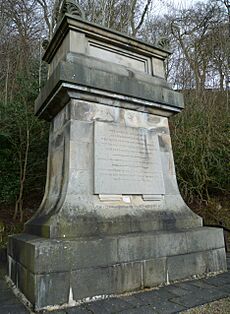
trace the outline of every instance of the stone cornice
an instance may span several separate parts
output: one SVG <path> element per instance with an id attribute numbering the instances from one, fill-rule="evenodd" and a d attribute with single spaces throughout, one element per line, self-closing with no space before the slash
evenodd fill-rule
<path id="1" fill-rule="evenodd" d="M 51 62 L 57 50 L 61 44 L 67 33 L 71 30 L 79 32 L 85 34 L 87 38 L 95 39 L 101 42 L 112 44 L 115 47 L 123 48 L 129 51 L 145 56 L 151 57 L 155 57 L 164 60 L 172 53 L 168 51 L 161 48 L 141 41 L 134 38 L 121 33 L 101 26 L 93 23 L 88 22 L 78 17 L 69 14 L 65 14 L 65 15 L 58 25 L 51 41 L 48 46 L 46 51 L 42 59 L 48 63 Z"/>

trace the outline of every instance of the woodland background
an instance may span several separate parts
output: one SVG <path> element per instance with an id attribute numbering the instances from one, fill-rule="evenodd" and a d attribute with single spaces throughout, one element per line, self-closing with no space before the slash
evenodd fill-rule
<path id="1" fill-rule="evenodd" d="M 160 1 L 167 10 L 157 11 L 155 0 L 81 0 L 80 3 L 85 11 L 87 20 L 117 30 L 153 44 L 160 44 L 166 37 L 170 42 L 170 46 L 173 53 L 165 64 L 167 78 L 173 87 L 184 94 L 186 107 L 182 113 L 171 118 L 170 122 L 178 180 L 181 192 L 187 203 L 199 214 L 203 217 L 206 224 L 223 224 L 230 229 L 230 112 L 229 108 L 230 78 L 230 0 L 210 0 L 198 3 L 185 10 L 182 5 L 176 7 L 169 1 Z M 5 247 L 7 235 L 21 231 L 23 224 L 38 207 L 43 195 L 45 184 L 49 124 L 34 117 L 33 110 L 34 102 L 47 77 L 47 67 L 42 61 L 43 50 L 42 45 L 45 39 L 51 38 L 54 24 L 52 20 L 53 0 L 0 0 L 0 247 Z"/>

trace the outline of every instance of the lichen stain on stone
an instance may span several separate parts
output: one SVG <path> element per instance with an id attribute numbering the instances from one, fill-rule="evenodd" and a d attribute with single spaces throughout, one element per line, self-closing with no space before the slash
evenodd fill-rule
<path id="1" fill-rule="evenodd" d="M 171 144 L 170 135 L 166 134 L 159 134 L 158 136 L 160 148 L 161 148 L 161 151 L 167 152 L 171 152 L 172 150 Z"/>
<path id="2" fill-rule="evenodd" d="M 58 134 L 54 139 L 53 144 L 54 148 L 56 148 L 56 149 L 63 145 L 63 134 Z"/>
<path id="3" fill-rule="evenodd" d="M 95 114 L 95 110 L 93 107 L 93 106 L 86 102 L 82 102 L 78 104 L 76 104 L 74 105 L 73 110 L 72 118 L 78 120 L 89 121 L 93 120 Z"/>
<path id="4" fill-rule="evenodd" d="M 174 166 L 174 162 L 172 158 L 173 157 L 170 157 L 168 163 L 168 171 L 170 175 L 174 175 L 175 173 Z"/>
<path id="5" fill-rule="evenodd" d="M 165 134 L 169 135 L 169 129 L 166 127 L 157 127 L 156 130 L 159 134 Z"/>
<path id="6" fill-rule="evenodd" d="M 137 127 L 138 125 L 139 120 L 137 115 L 136 114 L 136 113 L 129 111 L 125 111 L 124 115 L 125 125 L 128 126 L 133 127 Z"/>
<path id="7" fill-rule="evenodd" d="M 119 120 L 121 125 L 124 125 L 125 123 L 125 111 L 122 109 L 120 109 L 119 112 Z"/>
<path id="8" fill-rule="evenodd" d="M 102 111 L 97 112 L 94 117 L 94 120 L 104 122 L 116 122 L 113 120 L 115 120 L 111 112 L 102 110 Z"/>
<path id="9" fill-rule="evenodd" d="M 42 304 L 44 299 L 46 298 L 47 290 L 46 291 L 47 287 L 47 284 L 45 283 L 43 278 L 41 278 L 40 285 L 38 288 L 38 303 L 41 304 Z M 53 288 L 49 286 L 49 290 L 51 288 Z"/>
<path id="10" fill-rule="evenodd" d="M 145 132 L 143 132 L 142 142 L 143 142 L 144 149 L 145 155 L 144 153 L 144 158 L 149 159 L 150 154 L 150 150 L 148 141 L 149 137 L 147 133 Z"/>
<path id="11" fill-rule="evenodd" d="M 153 125 L 158 124 L 161 122 L 161 118 L 156 116 L 151 115 L 147 115 L 148 119 L 148 122 L 151 124 L 155 124 Z"/>

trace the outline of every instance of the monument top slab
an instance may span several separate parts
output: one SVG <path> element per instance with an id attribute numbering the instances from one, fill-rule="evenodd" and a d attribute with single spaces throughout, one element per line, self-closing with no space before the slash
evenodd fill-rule
<path id="1" fill-rule="evenodd" d="M 69 30 L 77 31 L 83 34 L 87 37 L 96 39 L 102 42 L 108 43 L 121 48 L 143 55 L 150 57 L 155 57 L 165 60 L 171 53 L 171 52 L 161 47 L 144 42 L 135 38 L 111 29 L 102 26 L 94 23 L 89 22 L 77 16 L 66 13 L 58 25 L 43 57 L 43 60 L 50 63 L 58 48 Z"/>
<path id="2" fill-rule="evenodd" d="M 183 107 L 183 96 L 179 93 L 173 90 L 170 84 L 168 84 L 165 78 L 165 73 L 164 60 L 169 56 L 170 52 L 160 47 L 154 46 L 113 30 L 91 23 L 76 15 L 65 13 L 60 21 L 57 23 L 56 30 L 47 48 L 43 58 L 49 65 L 49 79 L 47 84 L 42 90 L 35 103 L 35 114 L 41 118 L 51 121 L 56 114 L 72 99 L 81 99 L 90 100 L 92 93 L 100 97 L 110 99 L 121 99 L 119 106 L 124 108 L 128 108 L 139 111 L 156 113 L 155 109 L 160 110 L 161 116 L 168 116 L 180 112 Z"/>

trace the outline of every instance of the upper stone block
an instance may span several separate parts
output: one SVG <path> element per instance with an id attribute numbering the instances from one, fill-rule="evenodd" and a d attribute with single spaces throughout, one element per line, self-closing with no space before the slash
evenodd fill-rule
<path id="1" fill-rule="evenodd" d="M 69 95 L 70 89 L 78 91 L 83 87 L 94 89 L 101 95 L 105 92 L 110 93 L 109 97 L 115 97 L 114 94 L 121 95 L 129 97 L 128 102 L 132 102 L 134 97 L 139 100 L 143 100 L 144 109 L 139 109 L 146 111 L 146 107 L 162 106 L 163 110 L 171 114 L 179 112 L 183 107 L 183 96 L 172 89 L 165 79 L 164 60 L 169 56 L 170 52 L 158 47 L 140 41 L 126 35 L 100 26 L 86 21 L 73 15 L 65 14 L 58 26 L 51 41 L 48 46 L 43 58 L 49 65 L 49 80 L 45 87 L 41 92 L 35 104 L 35 114 L 47 120 L 51 120 L 66 104 L 72 96 Z M 58 101 L 59 106 L 55 105 Z"/>
<path id="2" fill-rule="evenodd" d="M 43 58 L 50 66 L 50 74 L 51 74 L 60 60 L 66 60 L 66 56 L 70 53 L 84 54 L 90 57 L 94 57 L 104 61 L 111 62 L 115 64 L 122 65 L 128 68 L 165 79 L 165 74 L 163 61 L 172 53 L 159 47 L 154 46 L 113 30 L 86 21 L 73 15 L 66 14 L 57 28 L 49 45 L 48 46 Z"/>

